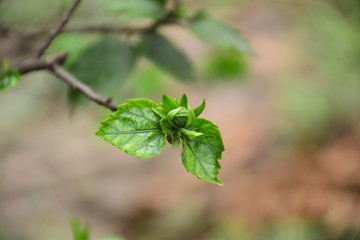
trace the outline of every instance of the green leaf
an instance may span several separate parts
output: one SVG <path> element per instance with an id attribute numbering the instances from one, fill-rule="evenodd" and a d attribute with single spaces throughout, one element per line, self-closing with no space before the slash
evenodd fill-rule
<path id="1" fill-rule="evenodd" d="M 194 81 L 195 77 L 193 71 L 193 67 L 190 61 L 184 53 L 179 50 L 167 39 L 163 36 L 157 33 L 147 33 L 143 35 L 142 40 L 141 46 L 145 56 L 156 64 L 161 68 L 178 78 L 185 81 Z"/>
<path id="2" fill-rule="evenodd" d="M 135 19 L 144 19 L 148 18 L 153 19 L 162 19 L 165 15 L 165 1 L 161 0 L 113 0 L 108 4 L 108 9 L 113 11 L 118 12 L 121 18 L 126 20 L 126 19 L 130 20 Z"/>
<path id="3" fill-rule="evenodd" d="M 188 100 L 186 95 L 185 92 L 182 96 L 181 100 L 180 101 L 180 106 L 185 107 L 187 110 L 188 108 Z"/>
<path id="4" fill-rule="evenodd" d="M 166 118 L 167 113 L 164 109 L 162 105 L 163 104 L 159 104 L 156 108 L 152 109 L 154 113 L 155 112 L 160 118 Z"/>
<path id="5" fill-rule="evenodd" d="M 197 117 L 202 113 L 206 106 L 206 102 L 204 98 L 203 101 L 201 105 L 194 109 L 195 118 L 196 117 Z"/>
<path id="6" fill-rule="evenodd" d="M 211 122 L 205 119 L 197 118 L 188 129 L 194 131 L 204 134 L 201 136 L 199 136 L 191 140 L 187 137 L 183 135 L 182 138 L 182 147 L 183 145 L 182 160 L 183 164 L 188 172 L 190 172 L 202 180 L 222 186 L 223 184 L 218 177 L 219 170 L 221 167 L 219 161 L 221 158 L 224 147 L 221 136 L 217 126 Z"/>
<path id="7" fill-rule="evenodd" d="M 159 123 L 160 117 L 152 110 L 158 106 L 158 105 L 152 101 L 144 99 L 133 99 L 124 104 L 119 106 L 117 111 L 104 121 L 102 123 L 96 134 L 117 147 L 129 154 L 142 158 L 148 158 L 160 154 L 163 150 L 165 146 L 165 134 L 163 133 Z"/>
<path id="8" fill-rule="evenodd" d="M 180 132 L 190 139 L 191 140 L 195 139 L 195 138 L 203 135 L 203 133 L 198 132 L 190 130 L 183 128 L 179 130 L 181 131 Z"/>
<path id="9" fill-rule="evenodd" d="M 163 94 L 162 99 L 162 106 L 163 108 L 166 112 L 167 113 L 174 109 L 179 107 L 180 105 L 177 99 L 178 98 L 172 98 L 165 94 Z"/>
<path id="10" fill-rule="evenodd" d="M 69 66 L 69 71 L 82 81 L 99 93 L 105 95 L 113 95 L 121 86 L 133 68 L 136 58 L 136 56 L 132 48 L 119 41 L 116 37 L 106 37 L 91 45 L 85 50 L 79 56 L 73 64 Z M 77 91 L 70 89 L 70 101 L 77 103 L 82 99 L 82 94 Z"/>
<path id="11" fill-rule="evenodd" d="M 71 224 L 72 228 L 73 238 L 75 240 L 89 240 L 90 231 L 88 225 L 82 226 L 79 221 L 75 219 L 71 219 Z"/>
<path id="12" fill-rule="evenodd" d="M 20 81 L 21 77 L 19 73 L 15 71 L 10 71 L 6 70 L 8 71 L 3 71 L 3 73 L 4 74 L 0 75 L 0 92 L 4 91 L 8 89 L 17 86 Z M 3 64 L 3 69 L 7 69 L 8 68 L 4 65 Z"/>
<path id="13" fill-rule="evenodd" d="M 216 19 L 204 12 L 200 12 L 189 22 L 189 26 L 193 33 L 196 35 L 202 40 L 217 47 L 227 49 L 232 49 L 240 52 L 249 54 L 254 56 L 254 52 L 245 37 L 243 37 L 241 33 L 231 26 Z"/>

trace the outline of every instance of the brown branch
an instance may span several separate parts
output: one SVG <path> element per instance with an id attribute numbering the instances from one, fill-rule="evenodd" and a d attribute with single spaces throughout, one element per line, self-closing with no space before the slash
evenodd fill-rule
<path id="1" fill-rule="evenodd" d="M 62 64 L 64 63 L 66 59 L 68 54 L 67 52 L 64 52 L 59 54 L 48 56 L 49 57 L 38 59 L 40 58 L 31 58 L 26 60 L 21 63 L 16 65 L 13 67 L 11 67 L 11 70 L 19 72 L 21 74 L 25 74 L 36 71 L 49 69 L 52 65 L 56 63 L 58 64 Z M 0 70 L 0 76 L 2 73 L 0 68 Z"/>
<path id="2" fill-rule="evenodd" d="M 48 69 L 56 76 L 68 84 L 76 90 L 80 91 L 83 94 L 90 100 L 113 111 L 116 111 L 117 109 L 118 104 L 114 103 L 111 98 L 108 98 L 102 97 L 98 95 L 88 86 L 79 80 L 71 74 L 64 69 L 63 67 L 56 63 L 52 65 L 52 67 Z"/>
<path id="3" fill-rule="evenodd" d="M 69 85 L 76 90 L 80 91 L 87 98 L 92 101 L 113 111 L 116 111 L 118 104 L 112 101 L 112 99 L 100 96 L 96 93 L 88 86 L 79 80 L 71 74 L 64 69 L 61 65 L 65 62 L 67 56 L 67 52 L 62 53 L 46 57 L 47 58 L 32 58 L 28 59 L 14 67 L 11 68 L 11 70 L 16 71 L 23 75 L 36 71 L 43 70 L 48 70 L 61 80 Z M 0 75 L 2 74 L 0 69 Z"/>
<path id="4" fill-rule="evenodd" d="M 70 7 L 69 8 L 65 13 L 58 25 L 57 25 L 52 29 L 50 31 L 47 37 L 42 43 L 38 50 L 35 53 L 35 57 L 39 58 L 40 57 L 43 55 L 46 50 L 50 45 L 57 35 L 61 32 L 64 27 L 68 22 L 71 16 L 81 1 L 82 0 L 74 0 Z"/>
<path id="5" fill-rule="evenodd" d="M 68 53 L 64 52 L 65 53 L 62 53 L 46 57 L 46 58 L 41 59 L 37 58 L 33 58 L 26 60 L 22 63 L 16 67 L 13 69 L 17 71 L 21 74 L 26 74 L 30 72 L 41 70 L 49 69 L 54 64 L 63 64 L 65 61 L 67 57 Z"/>

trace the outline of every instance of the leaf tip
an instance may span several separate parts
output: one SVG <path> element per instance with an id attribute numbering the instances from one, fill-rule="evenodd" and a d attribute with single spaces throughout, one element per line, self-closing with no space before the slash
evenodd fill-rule
<path id="1" fill-rule="evenodd" d="M 206 106 L 206 102 L 204 98 L 202 102 L 197 108 L 194 109 L 194 113 L 197 118 L 201 113 L 202 113 Z"/>

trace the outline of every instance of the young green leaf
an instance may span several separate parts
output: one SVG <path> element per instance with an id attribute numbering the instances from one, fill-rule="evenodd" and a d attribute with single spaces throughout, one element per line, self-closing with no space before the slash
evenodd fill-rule
<path id="1" fill-rule="evenodd" d="M 83 226 L 81 224 L 78 220 L 74 219 L 71 219 L 71 224 L 72 228 L 73 238 L 75 240 L 89 240 L 90 231 L 88 226 L 87 225 Z"/>
<path id="2" fill-rule="evenodd" d="M 203 112 L 204 108 L 205 110 L 206 102 L 204 98 L 202 104 L 198 106 L 198 107 L 193 110 L 195 115 L 195 117 L 197 117 Z"/>
<path id="3" fill-rule="evenodd" d="M 182 96 L 181 100 L 180 101 L 180 106 L 185 107 L 187 110 L 188 108 L 188 100 L 186 95 L 185 92 Z"/>
<path id="4" fill-rule="evenodd" d="M 160 67 L 169 73 L 182 80 L 187 81 L 194 81 L 195 79 L 193 71 L 193 67 L 190 61 L 184 53 L 179 50 L 167 39 L 163 36 L 157 33 L 145 33 L 142 38 L 142 49 L 146 57 L 152 61 Z"/>
<path id="5" fill-rule="evenodd" d="M 113 0 L 109 2 L 108 9 L 119 13 L 120 17 L 125 20 L 142 19 L 162 19 L 165 15 L 165 7 L 164 9 L 165 1 L 163 0 L 120 0 L 122 1 L 117 0 Z"/>
<path id="6" fill-rule="evenodd" d="M 20 81 L 20 75 L 18 72 L 14 71 L 9 71 L 7 72 L 3 72 L 2 76 L 1 74 L 0 77 L 0 92 L 4 91 L 8 89 L 17 85 Z"/>
<path id="7" fill-rule="evenodd" d="M 152 109 L 154 113 L 155 113 L 161 118 L 166 118 L 167 113 L 161 104 L 158 105 L 158 106 L 153 109 Z"/>
<path id="8" fill-rule="evenodd" d="M 179 107 L 180 105 L 177 99 L 178 98 L 172 98 L 165 94 L 163 94 L 162 99 L 162 106 L 166 113 L 170 112 L 170 111 Z"/>
<path id="9" fill-rule="evenodd" d="M 199 37 L 200 39 L 217 47 L 227 49 L 233 49 L 240 52 L 249 54 L 254 56 L 254 52 L 246 39 L 234 28 L 227 24 L 217 20 L 208 14 L 204 12 L 200 12 L 189 22 L 189 26 L 193 33 Z"/>
<path id="10" fill-rule="evenodd" d="M 191 140 L 195 139 L 195 138 L 203 135 L 203 133 L 194 131 L 192 130 L 190 130 L 183 128 L 179 130 L 181 131 L 180 132 Z"/>
<path id="11" fill-rule="evenodd" d="M 136 59 L 136 55 L 131 47 L 113 37 L 105 37 L 90 46 L 82 52 L 68 69 L 72 73 L 79 79 L 98 92 L 105 95 L 111 95 L 115 93 L 124 82 L 134 66 Z M 69 95 L 71 102 L 78 103 L 84 99 L 81 93 L 72 89 L 69 90 Z"/>
<path id="12" fill-rule="evenodd" d="M 217 184 L 222 186 L 223 184 L 218 177 L 219 170 L 221 167 L 219 163 L 224 147 L 220 133 L 217 126 L 211 122 L 205 119 L 198 118 L 193 121 L 193 124 L 187 129 L 198 132 L 204 134 L 195 138 L 191 139 L 186 136 L 182 136 L 182 147 L 183 145 L 182 160 L 183 164 L 188 172 L 190 172 L 199 178 L 205 181 Z"/>
<path id="13" fill-rule="evenodd" d="M 149 100 L 143 99 L 133 99 L 124 104 L 119 106 L 117 111 L 104 121 L 102 123 L 96 135 L 101 137 L 115 146 L 129 154 L 142 158 L 148 158 L 160 154 L 163 150 L 166 144 L 165 135 L 162 131 L 159 122 L 161 118 L 152 110 L 159 105 Z"/>

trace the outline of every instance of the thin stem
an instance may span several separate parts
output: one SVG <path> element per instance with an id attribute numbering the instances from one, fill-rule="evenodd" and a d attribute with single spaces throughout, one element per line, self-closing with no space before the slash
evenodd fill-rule
<path id="1" fill-rule="evenodd" d="M 56 63 L 52 65 L 52 67 L 48 69 L 57 77 L 65 82 L 76 90 L 78 90 L 90 100 L 113 111 L 116 111 L 117 109 L 118 104 L 114 103 L 111 98 L 107 98 L 100 96 L 94 92 L 91 88 L 79 80 L 71 74 L 64 69 L 63 67 Z"/>
<path id="2" fill-rule="evenodd" d="M 68 22 L 71 16 L 81 1 L 82 0 L 74 0 L 69 8 L 65 13 L 63 17 L 59 23 L 52 29 L 50 31 L 47 37 L 42 43 L 37 51 L 36 50 L 35 57 L 37 57 L 38 58 L 42 56 L 46 50 L 50 45 L 57 35 L 61 32 L 64 27 Z"/>
<path id="3" fill-rule="evenodd" d="M 62 64 L 64 63 L 66 59 L 68 54 L 67 52 L 63 52 L 58 54 L 49 56 L 45 58 L 31 58 L 24 61 L 22 63 L 15 66 L 11 68 L 13 70 L 18 72 L 23 75 L 32 72 L 41 70 L 45 70 L 51 68 L 53 64 L 57 63 L 58 64 Z M 0 68 L 0 75 L 2 74 Z"/>

